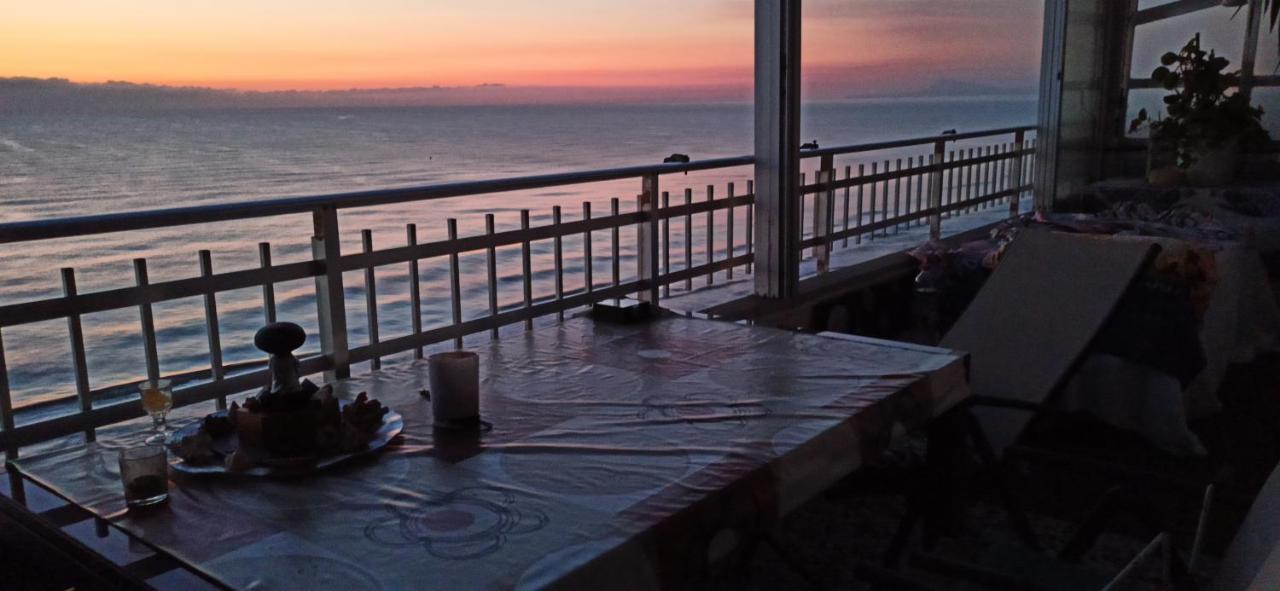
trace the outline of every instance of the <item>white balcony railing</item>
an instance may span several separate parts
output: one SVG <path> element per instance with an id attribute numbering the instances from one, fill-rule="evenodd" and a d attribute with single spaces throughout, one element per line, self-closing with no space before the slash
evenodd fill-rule
<path id="1" fill-rule="evenodd" d="M 434 185 L 421 187 L 0 224 L 0 243 L 8 244 L 293 214 L 310 214 L 314 225 L 311 260 L 274 265 L 269 242 L 260 243 L 258 268 L 215 273 L 209 250 L 199 251 L 199 276 L 152 283 L 145 257 L 133 260 L 134 285 L 90 293 L 77 292 L 75 269 L 61 268 L 62 296 L 0 305 L 0 447 L 13 459 L 24 445 L 79 433 L 92 440 L 96 427 L 143 415 L 140 405 L 119 396 L 131 383 L 91 389 L 81 316 L 137 308 L 138 330 L 148 378 L 162 378 L 152 305 L 182 298 L 202 298 L 209 367 L 173 375 L 176 406 L 214 400 L 223 408 L 229 395 L 254 389 L 270 380 L 266 368 L 258 362 L 224 364 L 217 296 L 233 290 L 261 289 L 262 318 L 276 320 L 275 285 L 290 281 L 313 280 L 322 351 L 301 360 L 304 373 L 328 372 L 339 377 L 348 375 L 352 364 L 367 362 L 375 370 L 385 356 L 409 351 L 420 358 L 424 346 L 487 331 L 519 323 L 532 326 L 533 319 L 632 294 L 654 301 L 670 295 L 673 284 L 692 290 L 695 279 L 752 272 L 752 182 L 739 194 L 732 182 L 718 198 L 714 186 L 707 186 L 705 200 L 695 200 L 691 189 L 675 199 L 660 189 L 662 176 L 748 166 L 754 159 L 746 157 Z M 1027 137 L 1032 128 L 1020 127 L 804 151 L 801 159 L 819 162 L 811 184 L 801 179 L 806 226 L 802 242 L 825 273 L 832 249 L 861 243 L 908 226 L 930 224 L 930 235 L 939 237 L 943 218 L 1005 203 L 1016 216 L 1021 198 L 1031 191 L 1034 140 Z M 447 239 L 418 244 L 415 224 L 406 225 L 406 245 L 374 250 L 371 231 L 363 229 L 360 252 L 343 254 L 339 245 L 339 210 L 517 191 L 639 178 L 636 208 L 625 211 L 617 198 L 606 215 L 596 216 L 585 202 L 580 220 L 564 222 L 560 206 L 553 209 L 550 225 L 531 225 L 529 210 L 522 210 L 519 229 L 499 231 L 488 213 L 483 234 L 459 236 L 457 220 L 447 219 Z M 15 326 L 60 319 L 66 320 L 73 377 L 60 397 L 14 404 L 1 331 Z M 400 265 L 408 274 L 412 315 L 405 334 L 380 335 L 376 269 Z M 449 260 L 450 322 L 424 327 L 418 264 L 432 257 Z M 488 294 L 486 315 L 463 320 L 459 256 L 483 253 Z M 362 272 L 367 344 L 353 346 L 349 341 L 343 272 Z M 522 297 L 516 305 L 499 306 L 497 248 L 520 248 Z M 533 244 L 551 241 L 554 296 L 534 298 Z M 582 251 L 573 255 L 584 263 L 572 286 L 566 284 L 564 238 L 581 236 Z M 593 256 L 611 260 L 609 277 L 594 277 Z M 693 231 L 701 216 L 706 247 L 695 253 Z M 622 230 L 636 231 L 637 241 L 623 252 Z M 595 253 L 596 237 L 608 236 L 609 251 Z M 684 234 L 678 249 L 671 235 L 673 219 Z M 635 276 L 623 275 L 623 263 L 635 265 Z M 890 161 L 867 156 L 892 154 Z"/>

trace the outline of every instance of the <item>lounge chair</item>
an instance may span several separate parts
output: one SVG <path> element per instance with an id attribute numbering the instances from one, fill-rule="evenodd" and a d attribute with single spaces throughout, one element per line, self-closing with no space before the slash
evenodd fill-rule
<path id="1" fill-rule="evenodd" d="M 964 435 L 972 439 L 984 462 L 990 466 L 1005 507 L 1024 542 L 1033 547 L 1038 545 L 1029 523 L 996 463 L 1036 416 L 1048 408 L 1135 279 L 1158 253 L 1158 246 L 1149 243 L 1121 241 L 1035 229 L 1022 232 L 1010 246 L 999 265 L 972 302 L 940 342 L 942 347 L 969 353 L 971 397 L 968 404 L 954 410 L 949 418 L 938 421 L 930 436 L 930 448 L 962 445 Z M 892 541 L 884 563 L 897 565 L 912 531 L 925 513 L 936 513 L 946 491 L 935 474 L 920 494 L 912 495 L 908 511 Z"/>

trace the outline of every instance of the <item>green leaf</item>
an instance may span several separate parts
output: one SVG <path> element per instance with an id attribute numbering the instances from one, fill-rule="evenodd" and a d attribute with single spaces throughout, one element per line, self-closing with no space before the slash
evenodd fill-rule
<path id="1" fill-rule="evenodd" d="M 1157 82 L 1161 82 L 1171 74 L 1171 71 L 1166 67 L 1161 66 L 1152 71 L 1151 78 Z"/>
<path id="2" fill-rule="evenodd" d="M 1172 65 L 1177 62 L 1178 58 L 1176 54 L 1172 52 L 1167 52 L 1161 56 L 1160 61 L 1163 66 L 1168 66 Z"/>

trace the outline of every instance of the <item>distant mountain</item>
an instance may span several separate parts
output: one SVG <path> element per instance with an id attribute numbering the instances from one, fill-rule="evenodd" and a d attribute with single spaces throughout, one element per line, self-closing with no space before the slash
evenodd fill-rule
<path id="1" fill-rule="evenodd" d="M 440 103 L 445 96 L 457 99 L 500 94 L 505 88 L 502 84 L 486 84 L 470 87 L 422 87 L 305 91 L 292 90 L 267 92 L 231 90 L 189 86 L 181 87 L 114 81 L 102 83 L 79 83 L 60 78 L 0 77 L 0 112 L 16 113 L 31 112 L 91 112 L 168 110 L 179 109 L 305 107 L 386 106 Z"/>
<path id="2" fill-rule="evenodd" d="M 637 88 L 518 86 L 490 83 L 468 86 L 441 86 L 329 90 L 244 91 L 199 87 L 181 87 L 113 81 L 102 83 L 80 83 L 60 78 L 0 77 L 0 113 L 89 113 L 241 108 L 340 107 L 394 107 L 450 105 L 474 105 L 702 101 L 741 101 L 750 98 L 749 88 L 711 86 L 684 88 Z"/>

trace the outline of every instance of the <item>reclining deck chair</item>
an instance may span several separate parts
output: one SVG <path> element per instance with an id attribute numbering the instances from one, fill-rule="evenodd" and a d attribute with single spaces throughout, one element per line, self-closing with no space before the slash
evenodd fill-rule
<path id="1" fill-rule="evenodd" d="M 939 346 L 969 353 L 969 378 L 973 397 L 955 413 L 986 464 L 992 465 L 1019 436 L 1039 412 L 1052 402 L 1053 395 L 1063 386 L 1134 280 L 1154 257 L 1160 247 L 1150 243 L 1121 241 L 1035 229 L 1022 232 L 1009 247 L 1001 262 L 969 306 L 944 337 Z M 939 500 L 915 499 L 892 541 L 884 563 L 896 564 L 922 511 L 926 511 Z M 999 494 L 1025 544 L 1037 545 L 1028 521 L 1002 480 L 1002 470 L 994 469 Z"/>
<path id="2" fill-rule="evenodd" d="M 970 354 L 970 378 L 974 409 L 995 453 L 1000 453 L 1019 438 L 1034 414 L 1050 402 L 1054 394 L 1063 386 L 1132 283 L 1159 251 L 1155 244 L 1112 240 L 1033 229 L 1017 236 L 999 266 L 970 305 L 943 338 L 940 347 L 964 351 Z"/>

